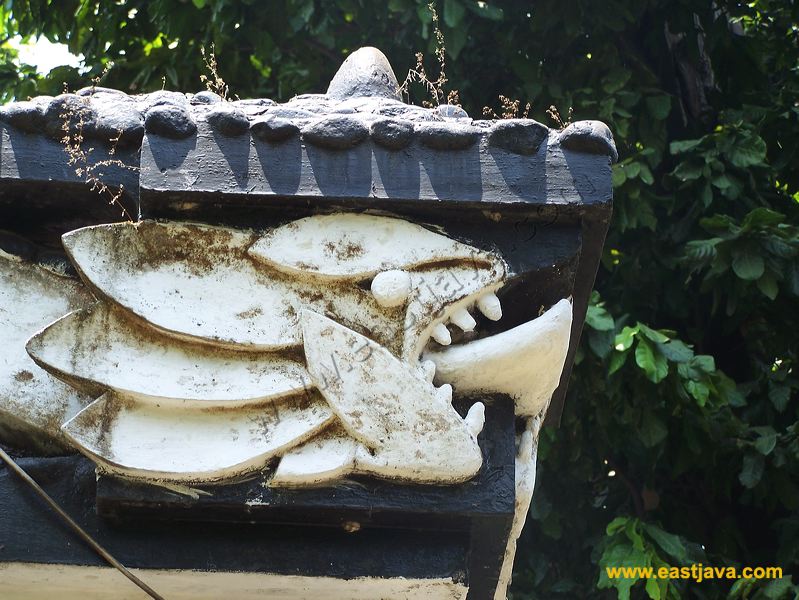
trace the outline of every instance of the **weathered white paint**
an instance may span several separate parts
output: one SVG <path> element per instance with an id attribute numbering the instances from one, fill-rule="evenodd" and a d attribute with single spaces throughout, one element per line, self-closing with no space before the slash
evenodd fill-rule
<path id="1" fill-rule="evenodd" d="M 401 310 L 397 293 L 405 293 L 406 283 L 381 296 L 380 278 L 385 274 L 379 272 L 376 296 L 357 279 L 318 278 L 316 271 L 280 270 L 271 262 L 253 260 L 248 251 L 257 236 L 251 232 L 195 224 L 142 222 L 94 226 L 66 233 L 63 243 L 84 280 L 101 295 L 171 337 L 247 351 L 282 350 L 301 343 L 297 314 L 304 308 L 327 314 L 348 327 L 363 332 L 405 360 L 414 361 L 439 324 L 448 323 L 453 315 L 460 324 L 468 328 L 469 318 L 463 311 L 500 286 L 507 271 L 501 258 L 398 219 L 365 215 L 330 215 L 325 218 L 335 225 L 340 216 L 354 237 L 368 239 L 375 227 L 385 236 L 394 235 L 376 255 L 366 254 L 355 261 L 359 271 L 371 260 L 370 274 L 386 263 L 385 253 L 402 256 L 416 243 L 414 238 L 401 237 L 408 232 L 420 236 L 420 248 L 440 252 L 424 256 L 429 266 L 408 273 L 410 285 L 405 313 Z M 403 264 L 423 259 L 416 248 Z M 324 268 L 334 263 L 329 256 Z"/>
<path id="2" fill-rule="evenodd" d="M 242 352 L 189 342 L 167 336 L 125 315 L 123 310 L 109 303 L 98 303 L 67 315 L 33 337 L 27 345 L 28 352 L 40 365 L 56 374 L 66 375 L 70 381 L 89 381 L 94 389 L 100 386 L 144 401 L 181 403 L 186 408 L 192 403 L 220 408 L 256 403 L 304 391 L 311 383 L 303 363 L 275 352 Z"/>
<path id="3" fill-rule="evenodd" d="M 512 579 L 512 573 L 518 539 L 523 529 L 529 510 L 535 485 L 538 439 L 542 416 L 528 418 L 525 430 L 517 439 L 518 445 L 515 463 L 515 511 L 504 556 L 498 583 L 495 593 L 494 600 L 507 600 L 507 591 Z"/>
<path id="4" fill-rule="evenodd" d="M 458 393 L 481 391 L 506 393 L 515 399 L 517 415 L 535 416 L 545 409 L 558 385 L 568 351 L 572 319 L 572 308 L 569 300 L 564 298 L 539 317 L 505 332 L 496 335 L 443 349 L 430 350 L 423 356 L 436 364 L 436 381 L 451 383 Z"/>
<path id="5" fill-rule="evenodd" d="M 333 422 L 333 412 L 315 392 L 308 396 L 291 397 L 259 406 L 251 406 L 228 409 L 188 409 L 151 403 L 144 403 L 113 394 L 105 394 L 64 425 L 63 430 L 76 444 L 80 450 L 108 470 L 134 477 L 197 482 L 227 479 L 265 466 L 268 460 L 307 440 Z"/>
<path id="6" fill-rule="evenodd" d="M 269 485 L 277 487 L 292 487 L 327 484 L 331 484 L 355 471 L 355 455 L 358 442 L 345 431 L 340 425 L 336 424 L 302 445 L 290 451 L 283 456 Z"/>
<path id="7" fill-rule="evenodd" d="M 450 483 L 467 480 L 476 474 L 482 463 L 482 456 L 475 435 L 450 404 L 439 395 L 435 387 L 419 375 L 419 370 L 397 359 L 384 348 L 363 336 L 311 311 L 304 311 L 301 318 L 308 370 L 315 384 L 339 418 L 345 430 L 364 445 L 356 450 L 356 471 L 413 482 Z"/>
<path id="8" fill-rule="evenodd" d="M 493 257 L 471 246 L 461 243 L 405 220 L 364 214 L 337 213 L 330 215 L 316 215 L 289 223 L 266 234 L 253 245 L 250 252 L 254 257 L 282 271 L 305 274 L 311 273 L 326 278 L 364 279 L 384 270 L 405 269 L 439 261 L 463 261 L 486 265 L 493 263 Z"/>
<path id="9" fill-rule="evenodd" d="M 92 400 L 51 376 L 36 365 L 25 351 L 25 344 L 31 335 L 57 318 L 92 301 L 91 296 L 79 282 L 36 265 L 24 261 L 0 251 L 0 342 L 2 349 L 0 360 L 0 437 L 18 437 L 17 441 L 46 452 L 61 451 L 67 442 L 60 433 L 60 425 Z"/>
<path id="10" fill-rule="evenodd" d="M 283 457 L 270 485 L 319 485 L 355 473 L 420 483 L 455 483 L 471 479 L 483 463 L 477 439 L 484 423 L 484 407 L 477 402 L 464 419 L 452 408 L 453 383 L 457 392 L 496 391 L 512 395 L 522 416 L 541 412 L 559 381 L 569 340 L 572 307 L 565 299 L 539 318 L 504 333 L 460 345 L 456 334 L 476 330 L 475 309 L 494 321 L 502 317 L 496 292 L 508 276 L 503 259 L 403 220 L 368 215 L 340 214 L 301 219 L 265 234 L 192 224 L 141 222 L 90 227 L 67 234 L 63 241 L 83 278 L 102 296 L 99 304 L 64 317 L 30 340 L 29 351 L 40 363 L 79 388 L 110 391 L 63 426 L 69 437 L 104 468 L 132 476 L 175 482 L 219 481 L 264 466 L 271 457 Z M 290 346 L 303 343 L 305 365 Z M 426 347 L 429 360 L 418 361 Z"/>
<path id="11" fill-rule="evenodd" d="M 193 224 L 141 222 L 94 226 L 70 232 L 63 237 L 65 247 L 83 278 L 104 297 L 118 304 L 164 332 L 185 339 L 252 351 L 279 350 L 300 344 L 297 314 L 302 307 L 323 311 L 331 309 L 342 322 L 379 331 L 388 330 L 390 321 L 369 292 L 355 285 L 329 286 L 288 276 L 252 260 L 246 251 L 257 236 L 250 232 Z"/>
<path id="12" fill-rule="evenodd" d="M 177 570 L 130 569 L 139 577 L 165 598 L 172 600 L 218 600 L 225 597 L 234 600 L 369 600 L 464 600 L 469 590 L 465 585 L 451 579 L 359 578 L 346 580 L 329 577 L 314 577 L 261 573 L 209 572 Z M 34 600 L 108 600 L 146 600 L 148 596 L 113 568 L 99 567 L 26 563 L 0 563 L 0 598 Z"/>

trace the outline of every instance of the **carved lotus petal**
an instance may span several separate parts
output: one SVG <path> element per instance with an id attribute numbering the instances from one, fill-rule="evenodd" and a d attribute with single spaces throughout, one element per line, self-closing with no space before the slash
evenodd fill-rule
<path id="1" fill-rule="evenodd" d="M 86 309 L 70 313 L 33 337 L 27 345 L 28 353 L 43 367 L 88 391 L 101 387 L 151 402 L 194 403 L 201 405 L 222 405 L 229 407 L 260 402 L 304 391 L 309 384 L 309 377 L 302 363 L 287 356 L 272 352 L 243 352 L 193 343 L 171 338 L 124 315 L 123 310 L 108 303 L 98 303 Z"/>
<path id="2" fill-rule="evenodd" d="M 0 426 L 4 439 L 13 440 L 22 447 L 33 447 L 47 453 L 62 452 L 67 445 L 59 430 L 60 424 L 70 418 L 92 400 L 39 368 L 25 352 L 25 344 L 29 336 L 63 314 L 91 302 L 91 296 L 77 281 L 57 274 L 40 266 L 26 262 L 0 251 L 0 341 L 4 349 L 0 361 Z"/>
<path id="3" fill-rule="evenodd" d="M 256 351 L 285 349 L 300 343 L 297 314 L 302 306 L 325 310 L 331 305 L 339 307 L 338 316 L 345 322 L 380 331 L 385 330 L 385 317 L 368 292 L 355 286 L 341 288 L 313 285 L 256 264 L 246 252 L 255 238 L 254 233 L 195 224 L 140 222 L 88 227 L 68 233 L 63 238 L 64 245 L 84 280 L 100 294 L 162 331 L 180 338 L 238 349 Z"/>
<path id="4" fill-rule="evenodd" d="M 353 473 L 355 469 L 355 456 L 359 443 L 353 438 L 337 423 L 308 442 L 291 450 L 281 458 L 279 465 L 269 484 L 274 487 L 299 487 L 313 485 L 330 484 Z"/>
<path id="5" fill-rule="evenodd" d="M 306 396 L 295 396 L 273 403 L 230 410 L 215 408 L 190 410 L 140 402 L 113 394 L 105 394 L 64 425 L 63 430 L 79 447 L 107 470 L 122 472 L 129 476 L 176 481 L 184 480 L 196 482 L 227 479 L 265 466 L 269 459 L 286 451 L 309 438 L 329 425 L 334 418 L 331 410 L 316 393 Z"/>
<path id="6" fill-rule="evenodd" d="M 477 249 L 404 220 L 361 214 L 336 213 L 338 214 L 307 217 L 284 225 L 261 237 L 249 251 L 252 256 L 284 272 L 310 274 L 336 279 L 363 279 L 384 270 L 399 269 L 410 269 L 427 264 L 463 260 L 482 267 L 495 262 L 495 258 Z"/>

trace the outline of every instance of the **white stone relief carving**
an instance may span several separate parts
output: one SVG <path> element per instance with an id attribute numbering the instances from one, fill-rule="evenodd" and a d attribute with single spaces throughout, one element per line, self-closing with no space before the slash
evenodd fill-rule
<path id="1" fill-rule="evenodd" d="M 92 400 L 38 368 L 25 351 L 25 343 L 32 334 L 65 313 L 85 305 L 93 300 L 78 282 L 37 265 L 28 263 L 0 251 L 0 343 L 2 347 L 0 358 L 0 431 L 9 439 L 15 438 L 46 453 L 63 451 L 67 444 L 60 431 L 60 425 Z"/>
<path id="2" fill-rule="evenodd" d="M 303 392 L 307 389 L 308 375 L 301 360 L 273 352 L 242 352 L 223 347 L 214 347 L 165 336 L 156 330 L 145 327 L 125 315 L 125 311 L 109 303 L 96 303 L 90 307 L 68 314 L 31 339 L 26 349 L 35 360 L 53 372 L 63 373 L 77 387 L 84 387 L 88 393 L 99 386 L 148 402 L 168 402 L 187 407 L 192 404 L 202 407 L 223 405 L 227 407 L 244 406 Z"/>
<path id="3" fill-rule="evenodd" d="M 452 395 L 500 392 L 514 397 L 518 415 L 541 414 L 558 382 L 566 356 L 571 326 L 571 303 L 564 299 L 535 320 L 489 337 L 481 337 L 477 314 L 499 321 L 503 313 L 496 293 L 510 275 L 501 257 L 404 220 L 374 215 L 337 214 L 304 218 L 262 233 L 187 223 L 148 222 L 93 226 L 64 235 L 64 244 L 79 273 L 100 302 L 62 317 L 29 340 L 28 351 L 38 364 L 80 390 L 101 397 L 64 425 L 66 436 L 104 468 L 131 476 L 164 481 L 217 482 L 265 467 L 271 459 L 280 459 L 269 486 L 323 485 L 356 473 L 416 483 L 449 484 L 468 480 L 479 471 L 483 459 L 477 439 L 484 422 L 484 406 L 477 401 L 463 418 L 452 407 Z"/>
<path id="4" fill-rule="evenodd" d="M 420 376 L 417 371 L 390 354 L 387 350 L 363 336 L 313 312 L 303 311 L 302 318 L 304 345 L 308 367 L 315 384 L 330 405 L 348 434 L 359 442 L 355 450 L 354 471 L 390 478 L 421 483 L 454 483 L 474 477 L 483 462 L 477 438 L 483 424 L 478 415 L 482 414 L 483 405 L 478 402 L 473 405 L 464 421 L 452 406 L 452 389 L 447 385 L 441 391 Z"/>
<path id="5" fill-rule="evenodd" d="M 538 438 L 543 416 L 539 415 L 527 419 L 525 430 L 517 438 L 517 455 L 515 461 L 515 510 L 501 569 L 498 583 L 495 593 L 494 600 L 506 600 L 508 588 L 512 579 L 512 572 L 518 540 L 522 532 L 528 514 L 532 499 L 535 485 Z"/>
<path id="6" fill-rule="evenodd" d="M 250 249 L 250 254 L 279 270 L 303 275 L 314 274 L 324 278 L 343 279 L 360 279 L 393 269 L 410 269 L 433 261 L 475 261 L 488 264 L 495 261 L 489 254 L 404 220 L 361 214 L 334 214 L 304 218 L 288 224 L 262 236 Z"/>
<path id="7" fill-rule="evenodd" d="M 294 396 L 266 404 L 226 409 L 219 406 L 212 408 L 176 408 L 165 405 L 138 402 L 129 397 L 106 393 L 64 425 L 63 430 L 79 449 L 107 470 L 138 477 L 179 481 L 212 482 L 231 478 L 262 467 L 271 459 L 307 440 L 333 422 L 334 415 L 325 402 L 313 391 L 312 398 Z"/>
<path id="8" fill-rule="evenodd" d="M 336 424 L 315 437 L 310 441 L 290 451 L 283 456 L 270 483 L 274 486 L 285 487 L 296 487 L 329 484 L 354 472 L 356 452 L 359 444 L 340 424 Z"/>
<path id="9" fill-rule="evenodd" d="M 506 393 L 515 400 L 517 415 L 532 416 L 540 414 L 546 407 L 559 382 L 563 367 L 554 369 L 552 365 L 562 364 L 568 351 L 572 318 L 572 310 L 570 301 L 565 299 L 560 301 L 538 318 L 500 334 L 448 348 L 431 350 L 423 356 L 436 365 L 436 379 L 452 384 L 456 392 L 470 392 L 489 391 Z"/>

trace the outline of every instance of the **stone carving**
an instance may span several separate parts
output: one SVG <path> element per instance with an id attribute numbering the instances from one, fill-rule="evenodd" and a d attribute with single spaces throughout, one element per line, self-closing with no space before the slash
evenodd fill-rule
<path id="1" fill-rule="evenodd" d="M 62 452 L 68 445 L 60 430 L 60 425 L 73 416 L 90 402 L 91 398 L 75 390 L 38 368 L 25 351 L 25 343 L 31 335 L 68 311 L 78 309 L 92 301 L 91 297 L 78 282 L 61 274 L 0 251 L 0 340 L 3 350 L 0 366 L 0 438 L 10 441 L 18 441 L 21 446 L 32 447 L 47 454 Z"/>
<path id="2" fill-rule="evenodd" d="M 568 347 L 571 319 L 571 302 L 563 300 L 538 319 L 487 338 L 479 338 L 474 311 L 493 321 L 502 318 L 497 292 L 509 274 L 502 257 L 401 219 L 373 215 L 339 213 L 304 218 L 262 233 L 186 223 L 148 222 L 93 226 L 65 234 L 64 245 L 79 274 L 100 301 L 62 317 L 29 340 L 27 350 L 37 363 L 84 394 L 103 394 L 63 426 L 67 437 L 105 469 L 136 477 L 180 481 L 222 481 L 264 466 L 282 456 L 271 485 L 315 485 L 355 473 L 419 483 L 455 483 L 474 477 L 483 462 L 477 439 L 483 425 L 483 405 L 477 401 L 463 418 L 452 407 L 453 385 L 457 393 L 502 392 L 515 398 L 520 416 L 541 413 L 559 380 Z M 476 339 L 452 344 L 454 333 Z"/>
<path id="3" fill-rule="evenodd" d="M 474 120 L 460 107 L 445 105 L 432 109 L 407 104 L 400 99 L 396 78 L 385 56 L 375 48 L 361 48 L 349 56 L 331 82 L 327 94 L 301 94 L 280 105 L 269 99 L 249 99 L 224 102 L 215 93 L 204 91 L 191 95 L 163 90 L 131 97 L 120 91 L 96 86 L 53 97 L 40 97 L 0 107 L 0 120 L 26 133 L 41 133 L 59 141 L 63 135 L 63 114 L 71 114 L 83 123 L 81 132 L 85 138 L 109 145 L 111 140 L 122 146 L 140 146 L 145 133 L 173 140 L 185 139 L 197 133 L 199 125 L 206 123 L 213 132 L 229 138 L 237 138 L 249 133 L 258 140 L 279 144 L 298 137 L 310 146 L 341 151 L 351 149 L 370 139 L 378 146 L 395 151 L 408 147 L 416 138 L 423 146 L 440 151 L 462 150 L 473 146 L 484 135 L 487 147 L 501 149 L 513 155 L 524 156 L 535 154 L 551 132 L 546 126 L 531 119 Z M 583 152 L 608 156 L 615 161 L 618 156 L 612 136 L 606 125 L 597 121 L 578 121 L 551 137 L 550 143 Z"/>
<path id="4" fill-rule="evenodd" d="M 280 104 L 268 99 L 225 101 L 208 90 L 191 95 L 163 90 L 134 96 L 99 87 L 0 106 L 0 209 L 13 230 L 49 234 L 114 219 L 85 190 L 62 150 L 63 114 L 80 123 L 91 161 L 116 160 L 102 171 L 105 185 L 126 190 L 120 200 L 130 214 L 163 219 L 85 227 L 65 234 L 62 243 L 81 280 L 0 253 L 0 336 L 5 346 L 0 367 L 0 440 L 55 453 L 71 444 L 99 465 L 96 512 L 103 516 L 145 508 L 161 514 L 189 489 L 195 517 L 284 522 L 283 510 L 334 508 L 318 517 L 328 526 L 347 510 L 367 528 L 374 513 L 397 526 L 451 517 L 470 534 L 468 552 L 458 535 L 447 541 L 461 560 L 439 572 L 422 553 L 413 561 L 425 573 L 445 577 L 436 594 L 503 599 L 534 486 L 537 433 L 554 391 L 570 367 L 611 209 L 610 163 L 618 158 L 611 133 L 603 123 L 581 120 L 557 132 L 531 119 L 474 120 L 459 106 L 418 107 L 402 103 L 392 68 L 379 50 L 367 48 L 352 53 L 323 94 L 302 94 Z M 415 217 L 453 225 L 461 238 L 412 222 Z M 86 483 L 96 484 L 84 458 L 71 458 Z M 211 564 L 211 553 L 196 539 L 200 570 Z M 120 532 L 104 530 L 116 546 L 139 547 L 140 540 L 121 542 Z M 258 230 L 189 223 L 241 223 L 245 216 Z M 270 229 L 262 224 L 299 214 L 312 215 Z M 396 597 L 383 578 L 373 596 Z M 352 597 L 356 571 L 339 597 Z M 555 396 L 557 414 L 565 386 Z"/>

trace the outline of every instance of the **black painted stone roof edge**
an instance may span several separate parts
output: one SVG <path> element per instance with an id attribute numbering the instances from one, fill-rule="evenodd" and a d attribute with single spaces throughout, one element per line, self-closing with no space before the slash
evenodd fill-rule
<path id="1" fill-rule="evenodd" d="M 68 123 L 74 128 L 79 122 L 84 138 L 110 146 L 141 146 L 145 133 L 174 140 L 182 140 L 197 134 L 198 123 L 204 123 L 219 136 L 238 137 L 244 135 L 279 146 L 295 137 L 312 146 L 337 151 L 351 150 L 367 139 L 388 150 L 399 151 L 417 140 L 423 145 L 436 150 L 452 151 L 468 149 L 483 137 L 487 145 L 521 156 L 534 154 L 548 137 L 557 144 L 579 152 L 604 155 L 615 161 L 618 156 L 610 130 L 599 121 L 575 122 L 553 136 L 549 127 L 530 119 L 474 120 L 459 106 L 445 104 L 432 109 L 402 103 L 396 78 L 385 56 L 375 48 L 363 48 L 350 55 L 338 71 L 325 94 L 301 94 L 281 105 L 269 99 L 224 100 L 210 90 L 187 94 L 164 90 L 132 96 L 117 90 L 94 86 L 54 97 L 42 96 L 0 107 L 0 121 L 17 131 L 61 141 Z"/>

